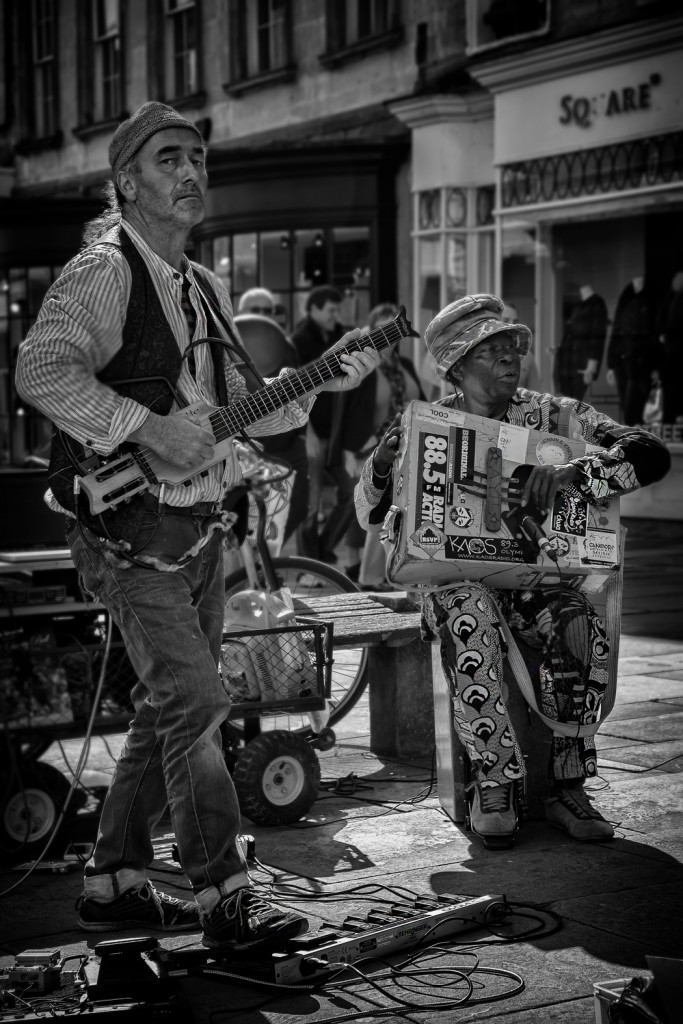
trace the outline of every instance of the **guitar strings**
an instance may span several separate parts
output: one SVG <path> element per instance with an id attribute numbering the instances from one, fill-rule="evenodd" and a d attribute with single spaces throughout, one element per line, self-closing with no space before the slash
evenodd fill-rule
<path id="1" fill-rule="evenodd" d="M 361 351 L 371 345 L 378 351 L 408 336 L 404 333 L 400 322 L 402 318 L 401 314 L 389 324 L 378 327 L 372 332 L 351 341 L 341 349 L 321 358 L 308 366 L 278 379 L 254 394 L 239 400 L 230 410 L 217 409 L 208 416 L 218 444 L 255 421 L 254 417 L 244 416 L 241 407 L 258 409 L 258 401 L 265 402 L 267 397 L 264 392 L 280 392 L 278 400 L 269 407 L 265 405 L 260 411 L 267 414 L 308 393 L 312 388 L 305 387 L 298 392 L 294 387 L 296 381 L 286 379 L 293 376 L 302 381 L 304 373 L 313 387 L 317 387 L 312 375 L 314 371 L 320 376 L 319 384 L 336 377 L 333 367 L 340 370 L 340 355 L 353 351 Z M 155 476 L 148 459 L 158 458 L 150 447 L 140 447 L 133 455 L 135 459 L 144 462 L 143 469 Z M 229 422 L 231 418 L 238 421 L 234 426 Z M 323 374 L 323 368 L 329 372 L 327 378 Z M 389 330 L 397 336 L 389 337 Z"/>

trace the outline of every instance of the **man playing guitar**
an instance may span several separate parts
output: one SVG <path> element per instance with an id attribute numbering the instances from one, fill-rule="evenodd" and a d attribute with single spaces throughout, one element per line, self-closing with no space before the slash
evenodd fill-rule
<path id="1" fill-rule="evenodd" d="M 320 372 L 269 383 L 255 405 L 232 358 L 240 345 L 233 328 L 230 298 L 221 280 L 183 255 L 190 231 L 203 219 L 207 180 L 204 143 L 197 128 L 163 103 L 148 102 L 119 126 L 108 149 L 113 179 L 107 212 L 86 228 L 85 247 L 66 267 L 46 295 L 37 320 L 20 349 L 16 380 L 18 393 L 57 425 L 50 474 L 52 507 L 67 514 L 67 537 L 84 589 L 103 603 L 121 632 L 139 680 L 132 693 L 135 714 L 103 808 L 97 844 L 85 868 L 84 892 L 77 904 L 79 926 L 91 932 L 137 927 L 203 932 L 203 944 L 242 950 L 307 930 L 307 919 L 256 897 L 237 838 L 240 826 L 237 796 L 216 737 L 231 705 L 216 673 L 223 626 L 222 545 L 235 516 L 222 510 L 223 498 L 240 479 L 231 434 L 247 425 L 255 436 L 304 426 L 316 391 L 354 388 L 380 362 L 376 350 L 358 344 L 359 331 L 349 332 Z M 168 804 L 182 862 L 197 902 L 182 902 L 154 889 L 146 875 L 153 856 L 151 832 Z M 124 441 L 132 450 L 105 461 Z M 84 503 L 81 491 L 89 487 L 94 496 Z"/>

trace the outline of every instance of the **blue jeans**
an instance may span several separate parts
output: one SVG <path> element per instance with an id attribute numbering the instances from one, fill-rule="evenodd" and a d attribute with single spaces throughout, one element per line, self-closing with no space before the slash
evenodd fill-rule
<path id="1" fill-rule="evenodd" d="M 221 750 L 219 727 L 229 714 L 230 703 L 217 671 L 222 636 L 224 591 L 222 536 L 219 532 L 180 571 L 170 572 L 130 564 L 120 565 L 93 534 L 72 531 L 68 539 L 83 588 L 104 605 L 119 628 L 138 681 L 131 692 L 135 713 L 103 807 L 96 848 L 85 870 L 87 888 L 88 876 L 110 875 L 114 879 L 143 880 L 153 858 L 152 831 L 168 804 L 182 866 L 196 894 L 211 890 L 214 902 L 217 889 L 229 890 L 248 881 L 244 857 L 237 840 L 241 820 L 237 796 Z M 196 544 L 203 521 L 188 516 L 163 515 L 158 533 L 144 553 L 178 555 Z"/>

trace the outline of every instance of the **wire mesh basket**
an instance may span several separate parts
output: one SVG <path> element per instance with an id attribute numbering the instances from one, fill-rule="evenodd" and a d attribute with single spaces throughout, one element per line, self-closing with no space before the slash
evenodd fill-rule
<path id="1" fill-rule="evenodd" d="M 0 728 L 16 732 L 71 736 L 83 730 L 89 720 L 105 657 L 106 643 L 56 643 L 54 635 L 19 628 L 0 636 Z M 219 669 L 223 684 L 230 697 L 235 715 L 251 716 L 289 711 L 312 711 L 325 709 L 331 686 L 333 623 L 298 619 L 295 624 L 257 631 L 224 633 Z M 133 713 L 129 694 L 138 680 L 122 641 L 110 643 L 98 709 L 93 724 L 94 732 L 126 730 Z"/>
<path id="2" fill-rule="evenodd" d="M 289 711 L 294 712 L 323 710 L 330 695 L 333 640 L 333 623 L 298 618 L 295 624 L 260 630 L 245 630 L 224 633 L 219 666 L 224 687 L 232 702 L 234 714 L 238 716 L 268 715 Z"/>

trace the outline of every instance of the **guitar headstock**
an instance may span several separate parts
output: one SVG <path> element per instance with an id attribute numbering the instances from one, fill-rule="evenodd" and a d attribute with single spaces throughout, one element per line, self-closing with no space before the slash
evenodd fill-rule
<path id="1" fill-rule="evenodd" d="M 403 337 L 414 337 L 418 338 L 422 336 L 413 329 L 412 325 L 406 315 L 406 310 L 404 306 L 400 306 L 399 311 L 394 321 L 399 327 Z"/>

